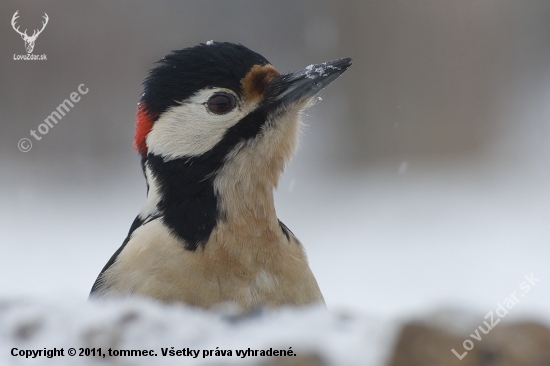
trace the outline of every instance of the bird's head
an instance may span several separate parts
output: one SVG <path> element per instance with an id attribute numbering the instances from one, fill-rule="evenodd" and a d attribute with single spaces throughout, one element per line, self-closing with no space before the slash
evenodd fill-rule
<path id="1" fill-rule="evenodd" d="M 192 207 L 192 201 L 206 211 L 216 211 L 218 216 L 228 213 L 218 201 L 224 190 L 271 190 L 276 186 L 279 176 L 295 149 L 300 122 L 300 112 L 310 104 L 316 94 L 343 73 L 352 64 L 349 58 L 309 66 L 301 71 L 282 75 L 262 56 L 241 45 L 223 42 L 210 42 L 173 52 L 161 59 L 144 82 L 144 92 L 138 105 L 135 145 L 142 157 L 149 185 L 158 191 L 159 201 L 155 206 L 165 212 L 170 200 Z M 208 198 L 202 197 L 203 193 L 212 191 Z M 184 197 L 176 193 L 182 190 L 186 191 Z"/>

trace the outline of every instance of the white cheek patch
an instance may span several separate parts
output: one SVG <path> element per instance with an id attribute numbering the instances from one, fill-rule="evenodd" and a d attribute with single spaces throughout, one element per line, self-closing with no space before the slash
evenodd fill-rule
<path id="1" fill-rule="evenodd" d="M 199 91 L 187 101 L 180 105 L 172 107 L 162 114 L 158 120 L 154 123 L 153 128 L 146 138 L 149 153 L 165 157 L 165 161 L 188 156 L 197 156 L 209 151 L 222 139 L 226 131 L 254 109 L 257 105 L 240 105 L 237 97 L 238 104 L 234 109 L 226 114 L 218 115 L 208 111 L 205 104 L 212 95 L 217 92 L 225 92 L 233 94 L 230 90 L 217 88 Z"/>

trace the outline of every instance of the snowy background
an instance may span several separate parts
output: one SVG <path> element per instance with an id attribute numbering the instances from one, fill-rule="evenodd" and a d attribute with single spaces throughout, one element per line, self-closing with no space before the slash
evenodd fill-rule
<path id="1" fill-rule="evenodd" d="M 80 320 L 79 312 L 99 271 L 122 242 L 146 195 L 137 155 L 132 149 L 133 119 L 145 72 L 168 51 L 215 39 L 239 42 L 261 53 L 283 72 L 339 57 L 354 57 L 353 67 L 321 94 L 324 100 L 309 111 L 300 149 L 282 179 L 275 198 L 279 217 L 303 242 L 330 311 L 324 315 L 286 315 L 322 323 L 337 319 L 340 312 L 351 312 L 361 330 L 443 308 L 469 310 L 480 318 L 515 291 L 531 272 L 540 280 L 511 312 L 514 317 L 550 318 L 550 77 L 550 3 L 544 1 L 474 0 L 446 3 L 433 0 L 341 2 L 285 1 L 275 2 L 223 1 L 99 2 L 83 4 L 66 1 L 17 2 L 8 0 L 0 4 L 0 71 L 0 246 L 0 300 L 7 304 L 9 319 L 17 319 L 16 305 L 29 299 L 29 308 L 49 319 L 60 309 L 74 327 L 93 321 L 95 314 L 109 320 L 96 303 L 85 307 L 90 319 Z M 83 82 L 91 91 L 28 153 L 19 152 L 17 144 Z M 23 42 L 10 26 L 10 18 L 19 9 L 21 28 L 39 27 L 42 14 L 47 11 L 51 22 L 37 40 L 34 54 L 47 54 L 48 61 L 31 62 L 13 61 L 13 54 L 24 54 Z M 278 317 L 264 319 L 277 330 Z M 240 339 L 255 339 L 256 327 Z M 39 337 L 35 347 L 47 347 L 46 340 Z M 216 337 L 203 344 L 215 344 Z"/>

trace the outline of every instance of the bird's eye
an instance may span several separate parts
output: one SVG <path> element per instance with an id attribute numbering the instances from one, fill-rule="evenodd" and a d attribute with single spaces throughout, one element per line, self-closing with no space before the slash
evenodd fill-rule
<path id="1" fill-rule="evenodd" d="M 213 95 L 206 103 L 209 110 L 213 113 L 221 115 L 227 113 L 233 109 L 236 105 L 235 98 L 231 94 L 223 93 Z"/>

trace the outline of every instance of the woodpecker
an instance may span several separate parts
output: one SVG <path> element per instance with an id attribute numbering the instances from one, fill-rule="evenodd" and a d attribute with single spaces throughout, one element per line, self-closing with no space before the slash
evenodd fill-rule
<path id="1" fill-rule="evenodd" d="M 144 91 L 138 104 L 135 134 L 135 147 L 139 153 L 147 185 L 147 200 L 131 226 L 127 238 L 106 264 L 92 287 L 90 297 L 144 296 L 164 302 L 182 302 L 196 307 L 210 308 L 229 303 L 243 310 L 290 305 L 324 304 L 324 299 L 309 265 L 303 246 L 294 235 L 277 217 L 274 205 L 273 191 L 297 144 L 301 112 L 313 103 L 316 94 L 343 73 L 352 63 L 350 57 L 309 66 L 303 70 L 282 75 L 262 56 L 239 44 L 211 41 L 194 47 L 173 51 L 158 62 L 144 82 Z"/>

